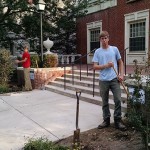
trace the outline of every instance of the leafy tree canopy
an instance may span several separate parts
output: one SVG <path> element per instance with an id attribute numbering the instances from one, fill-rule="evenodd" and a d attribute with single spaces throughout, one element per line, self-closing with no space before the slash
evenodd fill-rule
<path id="1" fill-rule="evenodd" d="M 53 49 L 60 50 L 61 50 L 68 54 L 74 52 L 75 52 L 76 46 L 76 42 L 75 44 L 76 38 L 76 18 L 80 17 L 86 14 L 86 11 L 84 11 L 87 5 L 87 0 L 63 0 L 65 7 L 61 9 L 57 7 L 57 0 L 45 0 L 46 5 L 45 9 L 42 13 L 43 33 L 44 39 L 45 41 L 47 36 L 48 37 L 55 42 L 54 43 Z M 38 12 L 36 8 L 36 4 L 38 3 L 38 0 L 33 0 L 33 3 L 28 4 L 29 0 L 0 0 L 0 37 L 1 41 L 5 40 L 6 36 L 9 31 L 12 31 L 18 34 L 19 33 L 23 33 L 27 36 L 25 37 L 28 38 L 34 39 L 35 37 L 39 37 L 40 39 L 40 12 Z"/>

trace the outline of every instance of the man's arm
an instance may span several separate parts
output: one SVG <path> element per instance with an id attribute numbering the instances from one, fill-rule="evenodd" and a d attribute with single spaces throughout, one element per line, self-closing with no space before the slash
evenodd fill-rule
<path id="1" fill-rule="evenodd" d="M 119 59 L 118 61 L 119 71 L 119 77 L 122 81 L 124 78 L 124 64 L 122 60 L 123 59 Z"/>
<path id="2" fill-rule="evenodd" d="M 22 59 L 24 60 L 16 60 L 16 63 L 21 63 L 26 62 L 27 58 Z"/>
<path id="3" fill-rule="evenodd" d="M 111 62 L 106 63 L 108 64 L 100 65 L 96 62 L 95 61 L 93 66 L 94 70 L 102 70 L 108 68 L 109 68 L 114 66 L 115 65 Z"/>

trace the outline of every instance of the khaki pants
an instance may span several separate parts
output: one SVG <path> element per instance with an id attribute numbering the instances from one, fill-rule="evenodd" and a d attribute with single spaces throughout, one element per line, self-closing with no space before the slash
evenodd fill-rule
<path id="1" fill-rule="evenodd" d="M 25 86 L 25 90 L 32 90 L 32 87 L 30 77 L 30 68 L 24 68 L 24 74 Z"/>

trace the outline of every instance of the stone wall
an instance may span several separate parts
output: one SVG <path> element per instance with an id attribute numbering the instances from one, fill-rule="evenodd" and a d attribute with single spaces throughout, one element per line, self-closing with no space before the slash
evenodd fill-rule
<path id="1" fill-rule="evenodd" d="M 49 82 L 53 81 L 58 77 L 60 77 L 64 75 L 64 68 L 58 67 L 56 68 L 31 68 L 30 72 L 30 76 L 32 84 L 33 89 L 36 89 L 43 88 L 43 86 L 48 84 Z M 22 86 L 24 85 L 24 80 L 23 69 L 22 67 L 18 67 L 17 70 L 17 74 L 18 84 Z M 66 67 L 66 73 L 72 72 L 71 71 L 70 67 Z"/>

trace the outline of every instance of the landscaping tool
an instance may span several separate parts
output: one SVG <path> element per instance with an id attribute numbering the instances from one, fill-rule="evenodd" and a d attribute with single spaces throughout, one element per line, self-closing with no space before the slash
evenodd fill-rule
<path id="1" fill-rule="evenodd" d="M 74 145 L 73 144 L 74 149 L 77 145 L 78 148 L 80 144 L 80 130 L 78 126 L 79 112 L 79 100 L 81 93 L 81 91 L 76 91 L 77 102 L 76 111 L 76 130 L 74 132 L 73 143 Z"/>
<path id="2" fill-rule="evenodd" d="M 124 84 L 121 80 L 120 82 L 124 89 L 127 95 L 128 98 L 129 94 L 129 93 Z M 118 74 L 115 68 L 113 67 L 115 66 L 112 67 L 115 72 L 118 78 Z"/>

